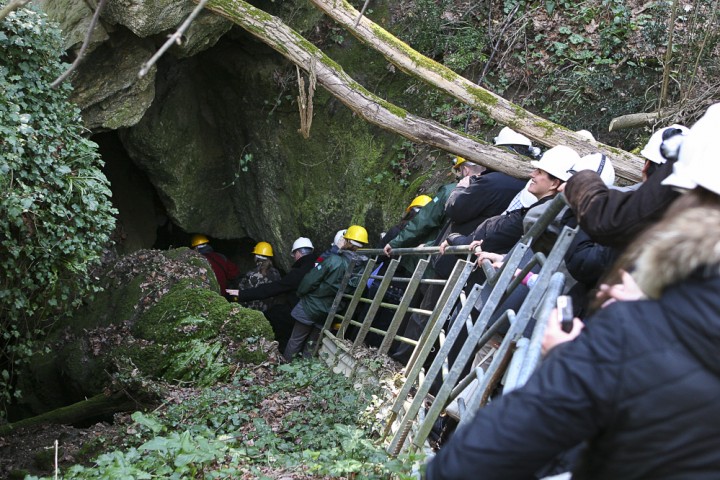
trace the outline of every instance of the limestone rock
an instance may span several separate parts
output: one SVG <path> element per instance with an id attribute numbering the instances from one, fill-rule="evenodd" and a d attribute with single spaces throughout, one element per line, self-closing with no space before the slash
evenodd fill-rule
<path id="1" fill-rule="evenodd" d="M 71 100 L 81 108 L 84 122 L 88 128 L 98 130 L 113 130 L 134 125 L 138 122 L 154 99 L 155 93 L 154 84 L 156 68 L 154 66 L 147 75 L 139 79 L 137 73 L 144 62 L 151 57 L 154 52 L 151 44 L 136 37 L 125 31 L 119 31 L 107 42 L 100 46 L 87 57 L 70 81 L 76 87 Z"/>
<path id="2" fill-rule="evenodd" d="M 74 47 L 79 48 L 84 40 L 91 22 L 94 12 L 85 0 L 41 0 L 39 4 L 42 10 L 47 13 L 50 19 L 58 23 L 63 33 L 64 48 L 68 50 Z M 99 21 L 93 30 L 88 48 L 86 54 L 92 51 L 96 47 L 107 40 L 109 36 L 105 26 Z"/>

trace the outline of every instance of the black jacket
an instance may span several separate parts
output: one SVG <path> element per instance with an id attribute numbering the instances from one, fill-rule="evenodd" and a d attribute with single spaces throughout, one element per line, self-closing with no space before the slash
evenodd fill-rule
<path id="1" fill-rule="evenodd" d="M 482 248 L 484 251 L 503 254 L 508 252 L 522 237 L 524 232 L 523 223 L 523 219 L 528 211 L 532 208 L 552 200 L 553 196 L 548 196 L 540 200 L 529 208 L 522 208 L 511 211 L 503 215 L 497 215 L 486 220 L 476 227 L 472 234 L 466 235 L 452 234 L 448 236 L 447 240 L 450 245 L 468 245 L 474 240 L 483 240 Z"/>
<path id="2" fill-rule="evenodd" d="M 488 479 L 527 479 L 558 454 L 586 440 L 588 445 L 573 473 L 573 479 L 720 479 L 720 400 L 720 277 L 704 279 L 695 276 L 668 287 L 658 301 L 617 302 L 598 312 L 576 340 L 556 347 L 524 387 L 508 394 L 480 411 L 466 428 L 458 429 L 428 466 L 427 480 Z"/>
<path id="3" fill-rule="evenodd" d="M 256 287 L 239 291 L 238 296 L 238 301 L 242 302 L 254 300 L 260 300 L 284 294 L 290 294 L 289 302 L 293 305 L 297 304 L 298 299 L 295 293 L 304 276 L 314 267 L 316 256 L 312 253 L 302 257 L 293 264 L 288 274 L 277 281 L 263 284 Z"/>
<path id="4" fill-rule="evenodd" d="M 667 162 L 659 167 L 639 189 L 631 191 L 624 191 L 607 188 L 597 173 L 589 170 L 578 172 L 569 179 L 565 186 L 564 193 L 569 205 L 576 215 L 581 226 L 593 240 L 601 244 L 619 248 L 623 248 L 649 225 L 658 221 L 669 206 L 679 195 L 672 187 L 660 184 L 673 170 L 673 162 Z"/>
<path id="5" fill-rule="evenodd" d="M 445 214 L 450 223 L 448 232 L 454 233 L 469 234 L 481 223 L 491 217 L 502 214 L 518 192 L 524 188 L 526 182 L 500 172 L 490 172 L 471 176 L 469 186 L 465 187 L 457 186 L 450 194 L 445 207 Z M 439 245 L 444 238 L 434 244 Z"/>

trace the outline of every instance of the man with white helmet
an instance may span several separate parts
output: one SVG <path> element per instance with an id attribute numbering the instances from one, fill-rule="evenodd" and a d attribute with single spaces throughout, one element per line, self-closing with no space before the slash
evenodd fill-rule
<path id="1" fill-rule="evenodd" d="M 294 262 L 286 275 L 279 279 L 250 288 L 239 290 L 237 296 L 237 302 L 243 302 L 258 301 L 270 299 L 275 299 L 271 306 L 263 313 L 272 325 L 276 339 L 279 343 L 279 351 L 283 350 L 291 332 L 294 322 L 289 313 L 298 301 L 296 291 L 305 275 L 313 268 L 315 259 L 313 253 L 314 247 L 310 239 L 305 237 L 299 237 L 292 245 L 291 252 Z"/>
<path id="2" fill-rule="evenodd" d="M 598 243 L 619 248 L 623 248 L 636 236 L 649 225 L 657 221 L 678 194 L 669 187 L 662 185 L 662 181 L 671 173 L 678 149 L 687 132 L 687 128 L 677 125 L 673 125 L 655 133 L 641 153 L 647 160 L 642 173 L 646 181 L 635 190 L 623 191 L 609 188 L 596 172 L 588 171 L 580 172 L 569 180 L 564 188 L 564 193 L 570 207 L 575 213 L 581 227 Z"/>

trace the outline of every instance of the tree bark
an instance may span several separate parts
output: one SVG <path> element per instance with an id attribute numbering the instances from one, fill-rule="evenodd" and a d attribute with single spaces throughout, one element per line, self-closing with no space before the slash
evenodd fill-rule
<path id="1" fill-rule="evenodd" d="M 389 61 L 407 73 L 432 85 L 459 100 L 481 111 L 500 123 L 524 134 L 534 141 L 546 146 L 567 145 L 582 155 L 597 152 L 602 152 L 612 159 L 618 177 L 631 181 L 639 181 L 644 161 L 638 157 L 622 150 L 596 142 L 592 142 L 565 127 L 542 118 L 473 83 L 444 66 L 422 55 L 364 16 L 358 21 L 359 12 L 345 0 L 310 0 L 319 8 L 367 45 L 379 51 Z"/>
<path id="2" fill-rule="evenodd" d="M 650 113 L 637 113 L 625 115 L 619 117 L 613 118 L 609 125 L 609 131 L 614 131 L 624 129 L 638 128 L 654 124 L 662 115 L 658 112 L 652 112 Z"/>
<path id="3" fill-rule="evenodd" d="M 7 435 L 16 429 L 43 424 L 59 424 L 68 425 L 78 423 L 93 418 L 139 408 L 139 405 L 122 392 L 118 392 L 109 396 L 104 394 L 100 394 L 83 401 L 32 417 L 21 420 L 13 423 L 0 426 L 0 436 Z"/>
<path id="4" fill-rule="evenodd" d="M 343 69 L 320 50 L 277 18 L 241 0 L 210 0 L 206 8 L 230 20 L 254 35 L 286 58 L 306 71 L 314 68 L 317 82 L 348 107 L 369 122 L 398 134 L 415 142 L 427 144 L 461 156 L 469 160 L 515 176 L 527 176 L 534 169 L 524 157 L 490 145 L 433 121 L 414 115 L 374 95 L 349 76 Z"/>

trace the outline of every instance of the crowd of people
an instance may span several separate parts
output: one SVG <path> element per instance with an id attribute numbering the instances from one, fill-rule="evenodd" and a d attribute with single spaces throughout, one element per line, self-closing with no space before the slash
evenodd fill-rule
<path id="1" fill-rule="evenodd" d="M 433 196 L 418 195 L 405 210 L 399 223 L 384 233 L 374 246 L 385 252 L 378 260 L 379 273 L 397 248 L 437 246 L 441 252 L 433 257 L 424 278 L 447 279 L 458 257 L 444 253 L 448 246 L 471 245 L 479 263 L 488 260 L 497 268 L 558 194 L 564 193 L 568 204 L 531 248 L 547 254 L 564 225 L 579 229 L 563 260 L 567 276 L 566 294 L 572 297 L 576 317 L 571 332 L 563 331 L 554 313 L 547 322 L 542 365 L 524 387 L 497 398 L 477 413 L 470 424 L 456 430 L 426 467 L 427 480 L 539 478 L 559 470 L 572 470 L 574 478 L 715 478 L 720 476 L 720 423 L 712 420 L 720 411 L 720 364 L 714 359 L 720 333 L 720 160 L 714 137 L 720 133 L 720 104 L 713 105 L 691 129 L 677 124 L 656 130 L 640 153 L 645 159 L 641 183 L 617 188 L 612 160 L 600 152 L 582 156 L 567 146 L 554 146 L 543 153 L 526 137 L 505 126 L 495 138 L 495 145 L 528 157 L 535 170 L 527 182 L 458 157 L 451 167 L 456 180 L 440 187 Z M 281 278 L 270 262 L 273 248 L 261 241 L 255 248 L 257 267 L 234 295 L 234 300 L 264 312 L 274 327 L 287 359 L 308 354 L 308 346 L 316 341 L 349 265 L 364 262 L 358 249 L 371 245 L 365 228 L 355 225 L 337 233 L 332 248 L 318 255 L 309 239 L 300 236 L 291 247 L 295 261 L 289 273 Z M 422 311 L 434 310 L 443 286 L 423 283 L 414 303 Z M 534 283 L 537 266 L 505 300 L 500 310 L 517 307 Z M 415 312 L 406 318 L 401 336 L 419 340 L 429 317 Z M 390 356 L 406 363 L 415 348 L 404 342 L 396 342 Z M 402 256 L 399 271 L 409 274 L 414 270 L 418 257 Z M 219 279 L 228 270 L 216 256 L 208 258 Z M 468 287 L 486 280 L 480 267 L 468 278 Z M 283 293 L 292 298 L 281 307 L 265 301 Z M 402 287 L 392 286 L 386 295 L 402 296 Z M 595 140 L 589 132 L 579 131 L 591 144 Z M 192 243 L 204 255 L 203 244 Z"/>

